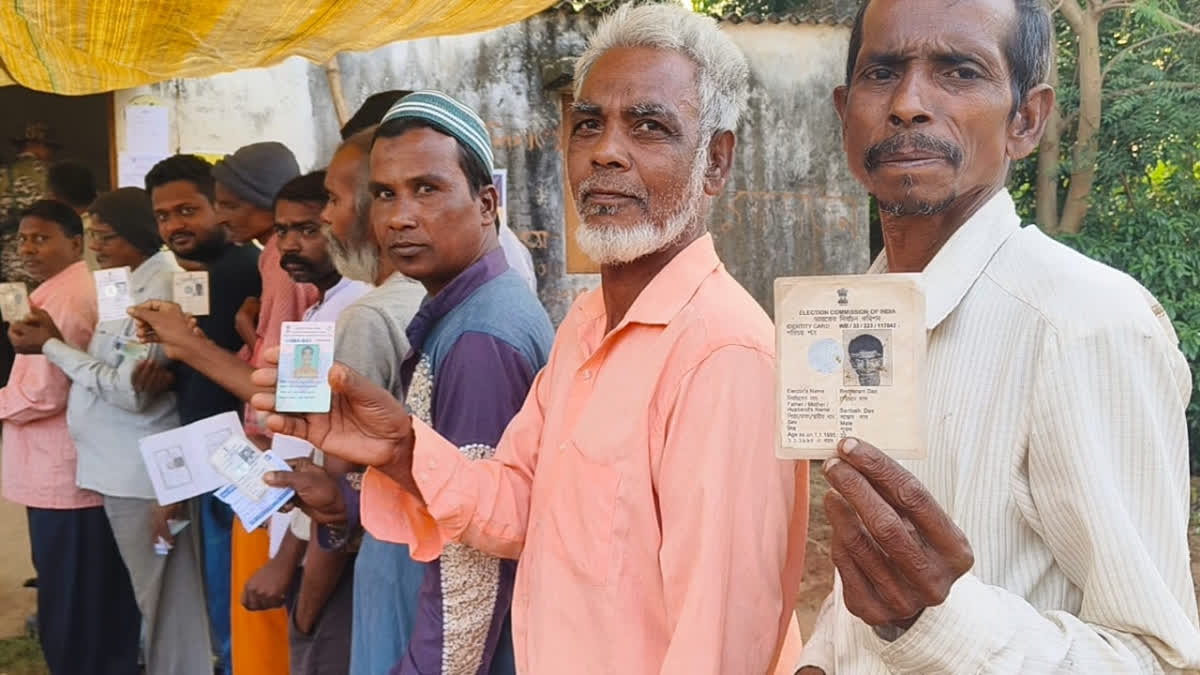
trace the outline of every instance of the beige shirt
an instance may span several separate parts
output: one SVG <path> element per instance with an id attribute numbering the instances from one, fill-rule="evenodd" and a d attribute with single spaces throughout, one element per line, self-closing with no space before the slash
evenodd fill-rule
<path id="1" fill-rule="evenodd" d="M 1187 543 L 1189 500 L 1188 443 L 1184 412 L 1191 393 L 1191 377 L 1163 308 L 1133 279 L 1054 242 L 1034 227 L 1021 228 L 1011 197 L 1003 190 L 987 203 L 947 242 L 923 273 L 928 312 L 929 458 L 904 463 L 967 535 L 975 555 L 974 569 L 956 582 L 946 603 L 930 609 L 895 642 L 885 642 L 844 607 L 840 578 L 826 602 L 800 665 L 819 665 L 830 675 L 1010 673 L 1175 673 L 1200 669 L 1200 634 Z M 870 271 L 886 273 L 886 255 Z"/>

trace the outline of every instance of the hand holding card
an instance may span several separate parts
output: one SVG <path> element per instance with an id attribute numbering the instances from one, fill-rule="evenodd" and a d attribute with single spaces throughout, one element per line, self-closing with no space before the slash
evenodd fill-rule
<path id="1" fill-rule="evenodd" d="M 276 391 L 275 409 L 280 412 L 304 412 L 309 413 L 330 412 L 331 390 L 328 381 L 329 371 L 333 362 L 335 324 L 331 322 L 283 322 L 281 330 L 279 372 Z"/>

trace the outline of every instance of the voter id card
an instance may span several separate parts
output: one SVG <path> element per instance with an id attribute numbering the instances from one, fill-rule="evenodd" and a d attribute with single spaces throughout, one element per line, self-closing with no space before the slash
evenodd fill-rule
<path id="1" fill-rule="evenodd" d="M 3 321 L 11 323 L 21 321 L 28 317 L 31 311 L 28 299 L 28 293 L 26 285 L 21 282 L 11 282 L 7 283 L 0 283 L 0 317 Z"/>
<path id="2" fill-rule="evenodd" d="M 280 352 L 275 409 L 280 412 L 322 413 L 330 411 L 331 391 L 328 382 L 329 371 L 333 363 L 335 323 L 309 321 L 305 322 L 284 322 L 281 327 Z"/>
<path id="3" fill-rule="evenodd" d="M 261 500 L 265 495 L 269 487 L 263 481 L 264 474 L 275 469 L 261 451 L 244 437 L 236 436 L 228 439 L 214 450 L 208 458 L 213 467 L 239 491 L 254 500 Z"/>
<path id="4" fill-rule="evenodd" d="M 195 316 L 206 316 L 210 313 L 209 296 L 209 274 L 207 270 L 188 272 L 175 272 L 173 279 L 173 301 L 180 306 L 183 312 Z"/>
<path id="5" fill-rule="evenodd" d="M 130 286 L 130 267 L 125 267 L 97 270 L 93 272 L 96 285 L 99 322 L 123 320 L 128 318 L 127 309 L 133 306 L 132 293 Z"/>

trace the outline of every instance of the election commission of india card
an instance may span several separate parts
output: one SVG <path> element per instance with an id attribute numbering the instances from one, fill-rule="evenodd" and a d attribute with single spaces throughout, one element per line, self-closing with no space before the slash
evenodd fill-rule
<path id="1" fill-rule="evenodd" d="M 925 300 L 918 273 L 778 278 L 775 282 L 775 312 L 777 367 L 777 456 L 786 459 L 822 459 L 835 456 L 838 440 L 848 436 L 858 437 L 898 459 L 924 458 L 926 452 L 925 399 L 927 333 L 925 325 Z"/>

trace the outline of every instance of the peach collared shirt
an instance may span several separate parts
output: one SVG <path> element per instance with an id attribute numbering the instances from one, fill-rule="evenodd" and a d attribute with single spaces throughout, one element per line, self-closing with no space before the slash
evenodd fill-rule
<path id="1" fill-rule="evenodd" d="M 640 673 L 754 675 L 770 672 L 785 641 L 791 651 L 800 647 L 792 612 L 799 588 L 807 524 L 807 464 L 775 459 L 773 326 L 767 316 L 719 262 L 709 235 L 680 252 L 643 291 L 616 329 L 605 335 L 605 308 L 599 290 L 579 298 L 559 329 L 550 358 L 491 461 L 471 461 L 427 426 L 417 422 L 413 473 L 427 507 L 377 470 L 367 471 L 362 492 L 362 518 L 367 530 L 380 539 L 409 544 L 417 560 L 434 559 L 448 542 L 458 541 L 494 555 L 520 559 L 513 604 L 513 635 L 518 671 L 530 675 Z M 785 673 L 796 661 L 787 653 L 779 661 Z"/>

